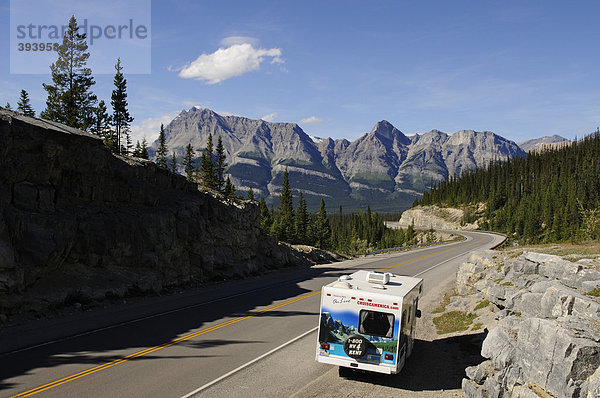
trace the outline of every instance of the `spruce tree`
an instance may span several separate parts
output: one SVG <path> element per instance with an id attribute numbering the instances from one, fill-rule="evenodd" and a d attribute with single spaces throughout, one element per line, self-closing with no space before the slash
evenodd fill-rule
<path id="1" fill-rule="evenodd" d="M 225 185 L 224 192 L 225 197 L 229 199 L 234 199 L 236 198 L 235 193 L 235 187 L 232 183 L 229 176 L 226 179 Z"/>
<path id="2" fill-rule="evenodd" d="M 30 101 L 28 93 L 23 89 L 22 89 L 20 94 L 20 98 L 17 104 L 18 105 L 17 109 L 22 115 L 30 117 L 35 117 L 35 113 L 30 104 Z"/>
<path id="3" fill-rule="evenodd" d="M 91 87 L 95 84 L 90 67 L 86 67 L 89 56 L 88 47 L 85 34 L 80 34 L 76 19 L 73 15 L 69 21 L 68 28 L 64 35 L 62 44 L 58 48 L 58 60 L 50 66 L 52 77 L 52 84 L 42 84 L 48 95 L 45 109 L 40 116 L 46 119 L 62 123 L 72 127 L 87 130 L 93 122 L 93 112 L 97 98 L 91 91 Z"/>
<path id="4" fill-rule="evenodd" d="M 215 150 L 216 152 L 215 156 L 216 160 L 215 173 L 216 177 L 216 189 L 220 192 L 224 192 L 225 183 L 224 178 L 225 168 L 227 167 L 227 163 L 225 163 L 226 156 L 221 136 L 219 135 L 217 145 Z"/>
<path id="5" fill-rule="evenodd" d="M 316 241 L 316 246 L 320 248 L 326 248 L 328 247 L 332 232 L 327 215 L 325 207 L 325 202 L 323 198 L 321 199 L 320 209 L 314 224 L 314 228 Z"/>
<path id="6" fill-rule="evenodd" d="M 104 141 L 107 146 L 113 150 L 112 133 L 109 128 L 109 117 L 106 106 L 104 100 L 100 100 L 98 104 L 94 111 L 95 116 L 93 122 L 94 122 L 90 128 L 90 132 L 99 136 L 104 137 Z"/>
<path id="7" fill-rule="evenodd" d="M 184 170 L 186 174 L 187 181 L 192 181 L 194 177 L 194 173 L 196 169 L 194 163 L 195 151 L 191 143 L 188 143 L 184 157 L 183 162 Z"/>
<path id="8" fill-rule="evenodd" d="M 173 150 L 172 155 L 170 161 L 170 169 L 171 173 L 176 174 L 177 172 L 177 164 L 178 164 L 175 152 Z"/>
<path id="9" fill-rule="evenodd" d="M 272 217 L 270 212 L 266 204 L 264 197 L 261 197 L 259 201 L 260 219 L 260 228 L 262 232 L 266 235 L 270 233 L 272 222 Z"/>
<path id="10" fill-rule="evenodd" d="M 248 199 L 251 200 L 255 200 L 254 195 L 254 193 L 252 187 L 249 187 L 248 192 Z"/>
<path id="11" fill-rule="evenodd" d="M 140 158 L 145 159 L 149 159 L 148 147 L 147 142 L 145 137 L 144 137 L 141 144 Z"/>
<path id="12" fill-rule="evenodd" d="M 164 126 L 161 124 L 159 136 L 159 145 L 156 156 L 156 164 L 160 167 L 165 169 L 168 167 L 167 162 L 167 157 L 168 149 L 166 143 L 166 139 L 164 131 Z"/>
<path id="13" fill-rule="evenodd" d="M 132 156 L 135 157 L 139 158 L 141 157 L 141 153 L 142 149 L 139 140 L 137 140 L 136 143 L 135 148 L 133 151 Z"/>
<path id="14" fill-rule="evenodd" d="M 111 104 L 113 109 L 113 113 L 110 119 L 111 124 L 115 130 L 115 148 L 117 149 L 117 153 L 122 153 L 127 154 L 130 148 L 131 142 L 130 143 L 129 125 L 134 119 L 130 115 L 128 110 L 127 93 L 127 81 L 122 73 L 123 67 L 121 64 L 120 58 L 118 58 L 115 68 L 116 72 L 113 83 L 115 87 L 112 92 L 111 99 Z M 125 139 L 125 143 L 122 142 L 122 135 Z"/>
<path id="15" fill-rule="evenodd" d="M 295 224 L 295 239 L 297 243 L 302 244 L 307 244 L 307 234 L 309 219 L 309 215 L 307 209 L 306 203 L 303 197 L 302 191 L 300 191 L 299 195 L 297 208 L 296 208 L 294 224 Z"/>
<path id="16" fill-rule="evenodd" d="M 9 102 L 7 102 L 4 108 L 7 110 L 12 110 L 12 108 Z"/>
<path id="17" fill-rule="evenodd" d="M 200 163 L 200 177 L 202 181 L 202 185 L 206 188 L 214 190 L 217 188 L 216 180 L 215 175 L 215 167 L 213 159 L 213 149 L 212 136 L 213 135 L 209 134 L 206 146 L 203 151 L 201 156 Z"/>
<path id="18" fill-rule="evenodd" d="M 277 239 L 289 242 L 294 240 L 294 219 L 293 200 L 289 180 L 289 173 L 286 166 L 283 176 L 282 190 L 279 199 L 280 203 L 278 216 L 277 218 L 279 229 L 277 235 Z"/>

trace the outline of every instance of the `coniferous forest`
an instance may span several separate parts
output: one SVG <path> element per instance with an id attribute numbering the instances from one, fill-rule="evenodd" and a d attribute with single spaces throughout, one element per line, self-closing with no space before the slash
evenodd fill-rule
<path id="1" fill-rule="evenodd" d="M 487 167 L 465 172 L 459 178 L 451 178 L 437 184 L 419 200 L 415 201 L 415 205 L 434 205 L 450 207 L 465 207 L 466 222 L 473 221 L 475 204 L 485 203 L 482 228 L 501 232 L 524 243 L 543 243 L 600 239 L 600 130 L 580 140 L 575 140 L 572 144 L 539 152 L 529 152 L 526 157 L 491 162 Z"/>
<path id="2" fill-rule="evenodd" d="M 264 233 L 291 244 L 300 244 L 309 245 L 346 254 L 361 254 L 380 249 L 417 244 L 417 237 L 412 225 L 405 229 L 395 229 L 387 228 L 384 223 L 384 218 L 377 213 L 372 213 L 369 207 L 363 212 L 344 214 L 341 206 L 337 214 L 328 215 L 325 209 L 325 202 L 322 198 L 320 209 L 317 214 L 312 214 L 307 211 L 306 204 L 301 191 L 299 191 L 296 208 L 294 210 L 292 191 L 289 179 L 289 174 L 286 168 L 283 178 L 283 184 L 278 208 L 268 208 L 265 199 L 261 197 L 259 202 L 260 212 L 260 225 Z M 433 236 L 429 236 L 428 240 L 435 240 Z"/>

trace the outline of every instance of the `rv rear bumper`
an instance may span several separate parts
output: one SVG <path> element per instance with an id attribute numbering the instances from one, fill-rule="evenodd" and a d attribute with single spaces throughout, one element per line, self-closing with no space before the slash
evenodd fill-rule
<path id="1" fill-rule="evenodd" d="M 358 369 L 367 371 L 380 373 L 387 374 L 393 374 L 397 373 L 395 367 L 390 366 L 381 364 L 380 365 L 348 360 L 349 359 L 338 358 L 330 356 L 323 356 L 317 355 L 317 362 L 347 367 L 353 369 Z"/>

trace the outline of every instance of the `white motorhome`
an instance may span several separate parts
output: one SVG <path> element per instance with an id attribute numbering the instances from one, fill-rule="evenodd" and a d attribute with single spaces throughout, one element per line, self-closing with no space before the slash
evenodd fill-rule
<path id="1" fill-rule="evenodd" d="M 316 358 L 318 362 L 340 366 L 340 372 L 344 367 L 388 374 L 396 374 L 402 369 L 406 360 L 412 352 L 414 344 L 415 321 L 420 315 L 418 308 L 418 301 L 422 291 L 423 280 L 418 278 L 366 271 L 359 271 L 349 275 L 341 276 L 338 280 L 322 287 L 320 317 Z"/>

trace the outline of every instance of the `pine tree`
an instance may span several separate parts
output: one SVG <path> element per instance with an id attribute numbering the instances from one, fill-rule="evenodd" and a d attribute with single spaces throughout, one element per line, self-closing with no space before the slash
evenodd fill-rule
<path id="1" fill-rule="evenodd" d="M 213 135 L 209 134 L 206 146 L 203 151 L 201 156 L 200 163 L 200 177 L 202 181 L 202 185 L 206 188 L 214 190 L 217 188 L 216 180 L 215 175 L 215 167 L 213 159 L 213 149 L 212 136 Z"/>
<path id="2" fill-rule="evenodd" d="M 104 141 L 107 146 L 112 149 L 113 142 L 109 128 L 109 120 L 110 120 L 104 100 L 100 100 L 98 104 L 94 111 L 95 116 L 94 118 L 94 122 L 90 127 L 90 132 L 99 136 L 104 137 Z"/>
<path id="3" fill-rule="evenodd" d="M 73 15 L 69 21 L 68 28 L 64 35 L 62 44 L 58 48 L 58 60 L 50 66 L 53 84 L 42 84 L 48 95 L 45 109 L 40 116 L 46 119 L 62 123 L 72 127 L 87 130 L 93 122 L 93 112 L 97 98 L 91 91 L 91 87 L 95 84 L 92 74 L 91 69 L 86 67 L 89 56 L 88 47 L 85 34 L 78 33 L 79 28 Z"/>
<path id="4" fill-rule="evenodd" d="M 141 157 L 141 153 L 142 149 L 139 140 L 137 140 L 136 143 L 135 148 L 132 154 L 133 158 L 134 157 L 140 158 Z"/>
<path id="5" fill-rule="evenodd" d="M 279 199 L 280 203 L 278 215 L 276 220 L 278 225 L 277 234 L 277 239 L 284 241 L 289 242 L 294 240 L 294 219 L 293 200 L 289 180 L 289 173 L 286 166 L 283 176 L 282 190 Z"/>
<path id="6" fill-rule="evenodd" d="M 248 192 L 248 199 L 251 200 L 255 200 L 254 195 L 254 193 L 252 187 L 249 187 Z"/>
<path id="7" fill-rule="evenodd" d="M 300 244 L 307 244 L 307 233 L 309 221 L 309 215 L 307 209 L 306 203 L 303 197 L 302 191 L 300 191 L 299 195 L 297 208 L 296 208 L 294 224 L 295 224 L 295 240 Z"/>
<path id="8" fill-rule="evenodd" d="M 164 126 L 161 124 L 159 136 L 159 146 L 157 152 L 156 159 L 156 163 L 159 167 L 167 169 L 167 158 L 168 148 L 166 144 L 166 139 L 164 131 Z"/>
<path id="9" fill-rule="evenodd" d="M 178 164 L 175 152 L 173 150 L 172 155 L 170 161 L 170 169 L 171 173 L 176 174 L 177 172 L 177 166 Z"/>
<path id="10" fill-rule="evenodd" d="M 320 210 L 315 221 L 314 226 L 316 241 L 316 246 L 320 248 L 327 248 L 330 240 L 332 231 L 330 226 L 325 207 L 325 202 L 323 198 L 321 198 Z"/>
<path id="11" fill-rule="evenodd" d="M 223 193 L 225 184 L 224 178 L 225 168 L 227 167 L 227 163 L 225 163 L 226 156 L 221 136 L 219 135 L 217 145 L 215 150 L 216 152 L 215 156 L 216 158 L 215 175 L 216 173 L 216 188 L 218 191 Z"/>
<path id="12" fill-rule="evenodd" d="M 272 217 L 270 212 L 266 204 L 264 197 L 261 197 L 259 202 L 260 218 L 260 228 L 262 232 L 266 235 L 270 233 L 272 222 Z"/>
<path id="13" fill-rule="evenodd" d="M 229 199 L 234 199 L 236 198 L 235 193 L 235 187 L 232 183 L 229 176 L 226 179 L 225 185 L 224 192 L 225 197 Z"/>
<path id="14" fill-rule="evenodd" d="M 12 110 L 12 108 L 9 102 L 7 102 L 4 108 L 7 110 Z"/>
<path id="15" fill-rule="evenodd" d="M 140 158 L 145 159 L 149 159 L 148 147 L 147 142 L 145 136 L 142 141 L 141 146 Z"/>
<path id="16" fill-rule="evenodd" d="M 17 104 L 18 106 L 17 110 L 22 114 L 25 116 L 31 117 L 35 117 L 35 113 L 30 104 L 30 101 L 28 93 L 23 89 L 22 89 L 20 94 L 20 98 Z"/>
<path id="17" fill-rule="evenodd" d="M 112 92 L 111 99 L 111 104 L 113 109 L 113 113 L 110 120 L 115 129 L 115 134 L 117 153 L 123 153 L 127 154 L 130 148 L 130 142 L 129 125 L 134 119 L 130 115 L 128 110 L 127 95 L 127 82 L 122 72 L 123 68 L 121 64 L 120 58 L 118 58 L 115 68 L 116 72 L 113 83 L 115 87 Z M 121 143 L 123 134 L 125 137 L 126 144 Z"/>
<path id="18" fill-rule="evenodd" d="M 193 181 L 194 175 L 196 169 L 194 163 L 195 151 L 191 143 L 188 143 L 184 157 L 183 162 L 184 170 L 186 174 L 187 181 Z"/>

